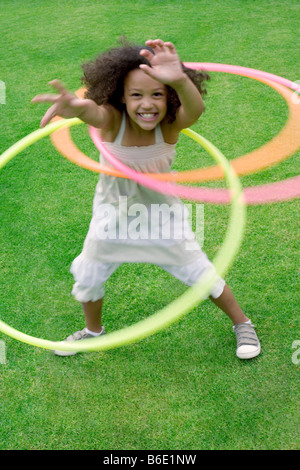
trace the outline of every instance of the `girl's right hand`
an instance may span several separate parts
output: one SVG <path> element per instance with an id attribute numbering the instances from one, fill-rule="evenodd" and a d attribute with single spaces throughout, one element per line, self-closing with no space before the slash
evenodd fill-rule
<path id="1" fill-rule="evenodd" d="M 53 117 L 58 116 L 65 118 L 69 118 L 78 117 L 85 111 L 88 100 L 81 99 L 77 97 L 66 89 L 60 81 L 56 79 L 57 80 L 48 83 L 57 90 L 60 94 L 47 94 L 39 95 L 35 96 L 32 100 L 33 103 L 40 103 L 45 102 L 54 103 L 47 111 L 43 117 L 41 121 L 41 128 L 47 125 Z"/>

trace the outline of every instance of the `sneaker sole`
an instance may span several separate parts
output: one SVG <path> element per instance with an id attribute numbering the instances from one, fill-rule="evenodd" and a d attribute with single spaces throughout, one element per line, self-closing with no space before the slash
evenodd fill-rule
<path id="1" fill-rule="evenodd" d="M 249 352 L 244 352 L 246 353 L 241 352 L 237 352 L 236 354 L 238 358 L 243 359 L 250 359 L 255 357 L 259 355 L 261 351 L 261 350 L 260 346 L 257 350 Z"/>
<path id="2" fill-rule="evenodd" d="M 67 351 L 59 350 L 55 350 L 53 351 L 55 355 L 60 356 L 70 356 L 75 355 L 79 352 L 75 351 Z"/>

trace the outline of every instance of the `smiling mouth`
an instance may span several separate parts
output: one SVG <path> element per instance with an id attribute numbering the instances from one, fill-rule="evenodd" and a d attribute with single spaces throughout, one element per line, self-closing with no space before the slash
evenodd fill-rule
<path id="1" fill-rule="evenodd" d="M 159 113 L 138 113 L 138 115 L 143 121 L 147 121 L 151 122 L 151 121 L 155 120 L 158 114 Z"/>

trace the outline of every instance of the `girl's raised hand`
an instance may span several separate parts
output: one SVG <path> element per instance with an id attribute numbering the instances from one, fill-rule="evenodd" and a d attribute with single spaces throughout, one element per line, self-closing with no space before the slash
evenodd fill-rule
<path id="1" fill-rule="evenodd" d="M 145 64 L 141 64 L 140 68 L 146 73 L 154 79 L 168 85 L 174 84 L 182 79 L 184 75 L 179 57 L 176 51 L 174 44 L 170 42 L 165 42 L 159 39 L 151 40 L 146 41 L 146 45 L 152 47 L 154 54 L 148 49 L 142 49 L 140 53 L 143 56 L 151 63 L 151 67 Z"/>
<path id="2" fill-rule="evenodd" d="M 73 94 L 69 92 L 59 80 L 55 80 L 48 83 L 57 90 L 60 94 L 47 94 L 39 95 L 35 96 L 32 100 L 33 103 L 40 103 L 45 102 L 54 103 L 47 111 L 43 117 L 41 121 L 41 127 L 43 127 L 50 122 L 53 117 L 58 116 L 65 118 L 79 117 L 81 113 L 85 110 L 87 100 L 85 100 L 78 98 Z"/>

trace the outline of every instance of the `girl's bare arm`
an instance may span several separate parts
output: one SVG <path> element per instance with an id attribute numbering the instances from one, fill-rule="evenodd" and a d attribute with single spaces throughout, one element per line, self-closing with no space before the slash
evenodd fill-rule
<path id="1" fill-rule="evenodd" d="M 109 106 L 100 106 L 90 99 L 82 99 L 69 92 L 59 80 L 55 80 L 49 83 L 53 87 L 60 93 L 58 94 L 48 94 L 38 95 L 31 101 L 35 103 L 49 102 L 53 104 L 46 112 L 41 121 L 41 128 L 48 124 L 53 117 L 58 116 L 65 118 L 70 118 L 77 117 L 88 124 L 98 128 L 104 128 L 109 127 L 113 118 L 112 108 Z"/>
<path id="2" fill-rule="evenodd" d="M 178 95 L 181 103 L 176 119 L 175 125 L 180 130 L 193 124 L 200 116 L 204 109 L 203 101 L 201 95 L 196 87 L 186 74 L 182 71 L 182 66 L 174 45 L 170 42 L 164 42 L 159 39 L 152 41 L 151 39 L 145 43 L 154 50 L 155 54 L 147 49 L 142 49 L 141 54 L 149 60 L 151 67 L 143 64 L 139 67 L 153 78 L 161 82 L 174 88 Z"/>

